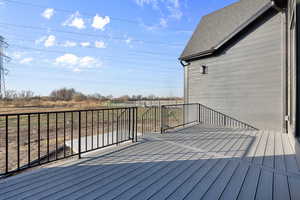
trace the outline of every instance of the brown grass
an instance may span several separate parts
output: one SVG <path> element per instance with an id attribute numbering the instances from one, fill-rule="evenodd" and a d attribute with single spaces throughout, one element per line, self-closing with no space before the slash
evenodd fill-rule
<path id="1" fill-rule="evenodd" d="M 66 110 L 83 109 L 85 109 L 98 108 L 109 105 L 111 103 L 96 100 L 76 101 L 59 101 L 37 100 L 32 100 L 28 101 L 20 100 L 16 100 L 12 101 L 0 101 L 0 114 L 13 113 L 35 112 Z"/>

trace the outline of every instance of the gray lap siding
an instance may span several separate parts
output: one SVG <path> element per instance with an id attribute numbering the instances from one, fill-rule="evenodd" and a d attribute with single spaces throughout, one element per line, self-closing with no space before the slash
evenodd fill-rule
<path id="1" fill-rule="evenodd" d="M 284 121 L 284 86 L 284 73 L 284 47 L 283 43 L 284 33 L 284 17 L 282 13 L 278 13 L 270 18 L 260 25 L 256 27 L 230 47 L 219 55 L 194 61 L 188 66 L 186 75 L 185 88 L 186 101 L 189 103 L 194 103 L 198 102 L 213 108 L 247 123 L 251 124 L 260 129 L 283 131 Z M 202 65 L 208 66 L 208 74 L 202 74 Z"/>

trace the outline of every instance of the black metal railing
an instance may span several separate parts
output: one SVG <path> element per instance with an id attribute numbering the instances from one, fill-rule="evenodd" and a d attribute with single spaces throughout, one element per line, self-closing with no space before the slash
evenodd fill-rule
<path id="1" fill-rule="evenodd" d="M 137 107 L 128 107 L 124 108 L 97 109 L 85 110 L 64 111 L 48 112 L 23 113 L 11 114 L 0 114 L 0 176 L 11 174 L 24 169 L 70 157 L 77 156 L 80 158 L 82 153 L 84 153 L 128 141 L 137 141 L 137 116 L 138 112 Z"/>
<path id="2" fill-rule="evenodd" d="M 199 122 L 198 117 L 198 112 L 199 104 L 175 104 L 173 105 L 163 105 L 161 108 L 161 132 L 163 132 L 169 129 L 172 129 L 191 124 Z"/>
<path id="3" fill-rule="evenodd" d="M 151 106 L 153 107 L 149 107 L 143 108 L 146 110 L 142 113 L 141 118 L 141 132 L 144 136 L 145 133 L 149 133 L 158 132 L 160 128 L 160 121 L 161 123 L 160 116 L 161 118 L 160 106 Z"/>
<path id="4" fill-rule="evenodd" d="M 201 124 L 232 128 L 240 128 L 252 130 L 259 130 L 253 126 L 241 121 L 222 113 L 208 107 L 204 105 L 197 103 L 189 104 L 168 105 L 162 106 L 161 111 L 161 134 L 167 130 L 185 126 L 191 124 L 197 124 L 197 123 Z"/>
<path id="5" fill-rule="evenodd" d="M 240 128 L 254 130 L 259 130 L 253 126 L 241 121 L 229 116 L 217 111 L 210 108 L 201 104 L 199 104 L 199 123 L 203 124 L 214 125 L 225 127 L 234 128 Z"/>

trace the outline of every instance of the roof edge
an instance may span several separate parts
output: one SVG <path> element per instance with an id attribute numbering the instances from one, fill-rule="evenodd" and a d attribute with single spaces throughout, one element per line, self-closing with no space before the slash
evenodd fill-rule
<path id="1" fill-rule="evenodd" d="M 213 48 L 212 49 L 201 52 L 187 56 L 181 57 L 178 58 L 178 60 L 186 61 L 199 58 L 202 57 L 211 55 L 217 50 Z"/>
<path id="2" fill-rule="evenodd" d="M 200 58 L 206 56 L 212 55 L 212 54 L 226 43 L 236 35 L 244 29 L 253 22 L 259 17 L 263 14 L 268 10 L 276 5 L 273 0 L 269 2 L 255 14 L 240 26 L 224 39 L 218 44 L 211 49 L 206 51 L 201 52 L 187 56 L 178 58 L 179 60 L 183 60 L 185 61 Z"/>

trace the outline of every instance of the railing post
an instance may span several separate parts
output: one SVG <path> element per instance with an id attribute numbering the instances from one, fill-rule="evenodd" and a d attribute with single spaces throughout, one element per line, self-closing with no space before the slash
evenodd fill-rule
<path id="1" fill-rule="evenodd" d="M 142 137 L 144 134 L 144 117 L 143 115 L 141 119 L 142 127 Z"/>
<path id="2" fill-rule="evenodd" d="M 154 113 L 155 117 L 154 116 L 155 120 L 154 118 L 155 122 L 155 132 L 157 132 L 157 108 L 155 105 L 154 109 Z"/>
<path id="3" fill-rule="evenodd" d="M 118 146 L 119 144 L 119 108 L 117 111 L 117 120 L 116 135 L 116 142 Z M 121 111 L 121 118 L 122 116 L 122 109 Z M 121 130 L 122 133 L 122 128 Z M 122 125 L 120 126 L 122 127 Z"/>
<path id="4" fill-rule="evenodd" d="M 130 139 L 131 129 L 131 108 L 129 108 L 128 111 L 128 139 Z"/>
<path id="5" fill-rule="evenodd" d="M 135 122 L 136 124 L 135 119 L 135 108 L 133 108 L 132 111 L 132 137 L 131 135 L 132 139 L 131 137 L 132 141 L 133 142 L 134 142 L 134 138 L 135 128 Z"/>
<path id="6" fill-rule="evenodd" d="M 136 110 L 135 118 L 136 116 L 135 130 L 135 142 L 137 142 L 138 141 L 137 136 L 137 131 L 138 125 L 137 127 L 138 121 L 138 109 L 136 106 L 135 110 Z"/>
<path id="7" fill-rule="evenodd" d="M 182 111 L 183 115 L 182 117 L 183 119 L 183 126 L 186 122 L 186 114 L 185 105 L 184 103 L 182 107 L 183 109 L 183 113 Z"/>
<path id="8" fill-rule="evenodd" d="M 81 159 L 81 113 L 79 110 L 79 119 L 78 120 L 79 126 L 78 141 L 78 158 Z"/>
<path id="9" fill-rule="evenodd" d="M 7 151 L 9 151 L 8 144 L 9 146 L 8 131 L 8 115 L 6 115 L 5 118 L 5 144 L 6 142 L 5 146 L 6 150 L 5 151 L 6 155 L 5 153 L 6 157 L 5 164 L 5 172 L 8 173 L 9 169 L 9 164 L 8 166 L 9 161 L 8 163 L 9 155 L 8 157 L 9 152 Z"/>
<path id="10" fill-rule="evenodd" d="M 199 125 L 201 121 L 200 118 L 201 118 L 200 113 L 201 113 L 200 110 L 201 106 L 202 105 L 198 104 L 198 121 Z"/>
<path id="11" fill-rule="evenodd" d="M 161 119 L 161 134 L 165 133 L 164 132 L 164 106 L 159 107 L 161 108 L 160 117 L 161 115 L 160 119 L 161 117 L 160 121 Z"/>

